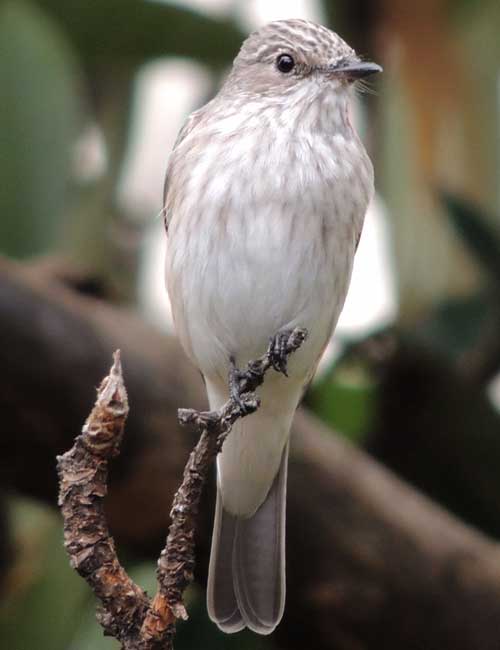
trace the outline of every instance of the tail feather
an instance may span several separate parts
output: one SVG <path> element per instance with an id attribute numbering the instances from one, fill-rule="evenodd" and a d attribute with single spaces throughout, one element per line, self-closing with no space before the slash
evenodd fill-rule
<path id="1" fill-rule="evenodd" d="M 234 542 L 238 519 L 224 510 L 220 493 L 218 488 L 211 550 L 207 591 L 207 605 L 210 618 L 226 633 L 238 632 L 245 627 L 237 602 L 233 584 L 232 569 L 232 559 Z"/>
<path id="2" fill-rule="evenodd" d="M 218 491 L 209 574 L 207 599 L 210 618 L 225 632 L 236 632 L 246 627 L 260 634 L 269 634 L 275 629 L 283 614 L 285 599 L 285 520 L 288 443 L 283 452 L 279 471 L 264 502 L 250 518 L 235 517 L 224 510 L 221 497 Z"/>

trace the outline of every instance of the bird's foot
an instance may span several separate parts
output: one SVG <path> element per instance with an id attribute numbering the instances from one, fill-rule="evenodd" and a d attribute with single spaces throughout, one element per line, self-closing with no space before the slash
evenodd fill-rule
<path id="1" fill-rule="evenodd" d="M 247 374 L 236 366 L 234 357 L 230 357 L 230 366 L 228 378 L 229 391 L 231 400 L 236 403 L 242 414 L 242 415 L 246 415 L 256 410 L 257 406 L 255 404 L 255 396 L 245 390 L 245 381 L 247 378 Z"/>
<path id="2" fill-rule="evenodd" d="M 281 373 L 288 378 L 287 365 L 287 357 L 290 351 L 289 346 L 292 338 L 295 334 L 296 330 L 282 330 L 271 338 L 268 349 L 268 355 L 272 366 L 277 372 Z"/>

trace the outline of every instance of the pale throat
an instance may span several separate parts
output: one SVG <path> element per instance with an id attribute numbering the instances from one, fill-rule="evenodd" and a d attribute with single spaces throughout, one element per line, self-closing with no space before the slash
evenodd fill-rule
<path id="1" fill-rule="evenodd" d="M 349 107 L 350 93 L 342 88 L 342 90 L 329 88 L 328 84 L 318 96 L 314 103 L 312 109 L 317 111 L 318 115 L 318 126 L 324 130 L 330 132 L 330 131 L 345 133 L 352 130 L 351 123 L 349 117 Z"/>
<path id="2" fill-rule="evenodd" d="M 323 84 L 319 87 L 315 84 L 306 84 L 288 97 L 288 105 L 284 110 L 288 113 L 290 124 L 297 128 L 319 131 L 326 133 L 340 133 L 347 135 L 353 131 L 349 115 L 350 92 L 343 88 L 333 87 L 328 84 Z"/>

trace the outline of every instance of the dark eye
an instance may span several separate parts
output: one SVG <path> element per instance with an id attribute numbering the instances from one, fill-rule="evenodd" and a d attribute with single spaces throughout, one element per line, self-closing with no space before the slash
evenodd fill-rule
<path id="1" fill-rule="evenodd" d="M 278 70 L 283 73 L 287 73 L 291 72 L 295 65 L 294 59 L 289 54 L 283 54 L 277 57 L 276 63 Z"/>

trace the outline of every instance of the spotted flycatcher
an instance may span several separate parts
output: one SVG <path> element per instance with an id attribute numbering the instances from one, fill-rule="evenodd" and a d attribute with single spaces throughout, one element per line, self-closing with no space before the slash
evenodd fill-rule
<path id="1" fill-rule="evenodd" d="M 165 213 L 168 232 L 166 278 L 176 329 L 186 353 L 204 375 L 210 407 L 217 410 L 228 398 L 228 375 L 233 364 L 240 367 L 265 352 L 270 338 L 277 333 L 272 347 L 276 370 L 286 370 L 279 352 L 293 327 L 307 328 L 309 337 L 289 363 L 287 378 L 280 372 L 271 373 L 260 391 L 260 410 L 236 422 L 217 460 L 217 499 L 207 592 L 209 616 L 227 633 L 247 628 L 264 635 L 273 631 L 283 615 L 285 596 L 285 500 L 289 433 L 294 412 L 335 327 L 345 299 L 366 209 L 373 193 L 373 167 L 350 121 L 348 105 L 353 82 L 381 70 L 377 64 L 362 61 L 339 36 L 322 26 L 301 20 L 276 21 L 250 35 L 243 45 L 218 96 L 189 117 L 178 138 L 170 158 L 165 187 Z"/>

